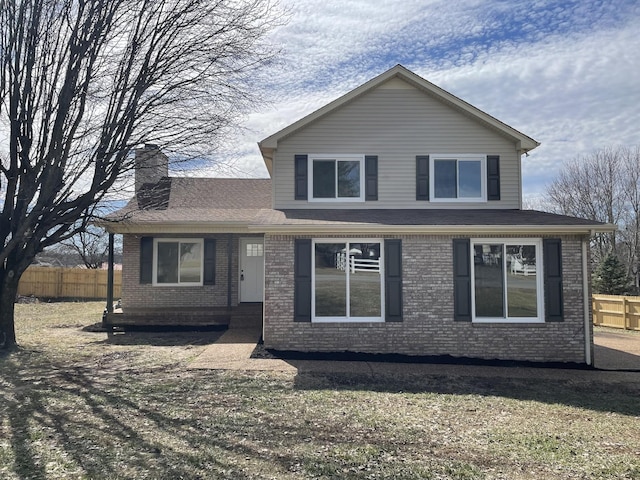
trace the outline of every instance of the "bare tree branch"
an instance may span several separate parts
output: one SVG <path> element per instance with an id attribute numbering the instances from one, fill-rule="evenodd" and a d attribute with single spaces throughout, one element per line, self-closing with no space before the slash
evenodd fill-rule
<path id="1" fill-rule="evenodd" d="M 265 43 L 265 36 L 282 18 L 270 0 L 0 0 L 0 243 L 0 331 L 4 345 L 15 344 L 12 304 L 19 278 L 40 250 L 82 232 L 95 205 L 133 165 L 130 149 L 147 142 L 158 144 L 166 151 L 179 151 L 187 158 L 207 158 L 224 135 L 260 100 L 258 85 L 252 80 L 259 69 L 274 58 L 273 49 Z"/>
<path id="2" fill-rule="evenodd" d="M 631 148 L 619 146 L 603 148 L 583 157 L 577 157 L 563 168 L 556 179 L 547 187 L 547 194 L 556 212 L 618 225 L 619 231 L 609 234 L 599 234 L 593 239 L 592 258 L 597 265 L 612 251 L 624 262 L 628 275 L 633 278 L 636 290 L 640 285 L 640 147 Z"/>

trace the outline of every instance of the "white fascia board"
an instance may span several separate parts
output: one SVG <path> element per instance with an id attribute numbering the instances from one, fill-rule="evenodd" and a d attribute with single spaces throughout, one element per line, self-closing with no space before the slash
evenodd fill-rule
<path id="1" fill-rule="evenodd" d="M 203 223 L 185 222 L 183 223 L 156 223 L 134 224 L 121 224 L 116 223 L 107 225 L 100 225 L 110 233 L 125 234 L 155 234 L 159 233 L 176 234 L 184 234 L 233 233 L 249 233 L 248 224 L 236 222 L 220 223 Z"/>

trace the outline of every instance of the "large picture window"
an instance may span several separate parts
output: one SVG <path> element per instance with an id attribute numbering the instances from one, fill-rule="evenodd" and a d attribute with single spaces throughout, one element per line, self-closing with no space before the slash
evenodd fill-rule
<path id="1" fill-rule="evenodd" d="M 153 274 L 154 284 L 161 285 L 202 285 L 203 277 L 203 239 L 155 239 Z"/>
<path id="2" fill-rule="evenodd" d="M 364 178 L 363 169 L 364 155 L 309 155 L 309 189 L 311 193 L 310 201 L 364 201 Z"/>
<path id="3" fill-rule="evenodd" d="M 430 172 L 430 190 L 432 194 L 431 201 L 486 201 L 486 156 L 476 155 L 437 155 L 431 155 Z"/>
<path id="4" fill-rule="evenodd" d="M 514 322 L 544 322 L 543 310 L 542 253 L 541 242 L 536 240 L 517 240 L 501 241 L 494 239 L 472 241 L 472 296 L 473 320 L 479 322 L 509 321 Z"/>
<path id="5" fill-rule="evenodd" d="M 330 239 L 313 241 L 312 312 L 312 320 L 317 322 L 344 321 L 383 321 L 383 306 L 384 294 L 382 244 L 381 240 L 366 240 L 346 241 Z"/>

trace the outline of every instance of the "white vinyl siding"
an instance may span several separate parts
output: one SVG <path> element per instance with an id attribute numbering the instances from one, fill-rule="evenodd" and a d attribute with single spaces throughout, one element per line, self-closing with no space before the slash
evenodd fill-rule
<path id="1" fill-rule="evenodd" d="M 275 208 L 327 208 L 327 204 L 294 200 L 294 155 L 321 152 L 338 152 L 342 154 L 378 155 L 378 201 L 358 203 L 358 208 L 520 208 L 520 163 L 515 144 L 500 134 L 426 94 L 397 79 L 381 86 L 280 141 L 275 155 L 273 181 Z M 501 200 L 480 203 L 474 202 L 418 202 L 415 197 L 416 169 L 415 156 L 436 153 L 500 155 Z M 353 202 L 331 202 L 331 208 L 354 208 Z"/>

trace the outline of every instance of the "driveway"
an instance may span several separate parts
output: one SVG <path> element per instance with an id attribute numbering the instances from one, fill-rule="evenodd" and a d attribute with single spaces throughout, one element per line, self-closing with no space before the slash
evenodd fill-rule
<path id="1" fill-rule="evenodd" d="M 595 345 L 594 358 L 595 367 L 599 369 L 609 370 L 632 371 L 640 371 L 640 332 L 625 332 L 596 330 L 594 333 L 594 341 Z"/>

